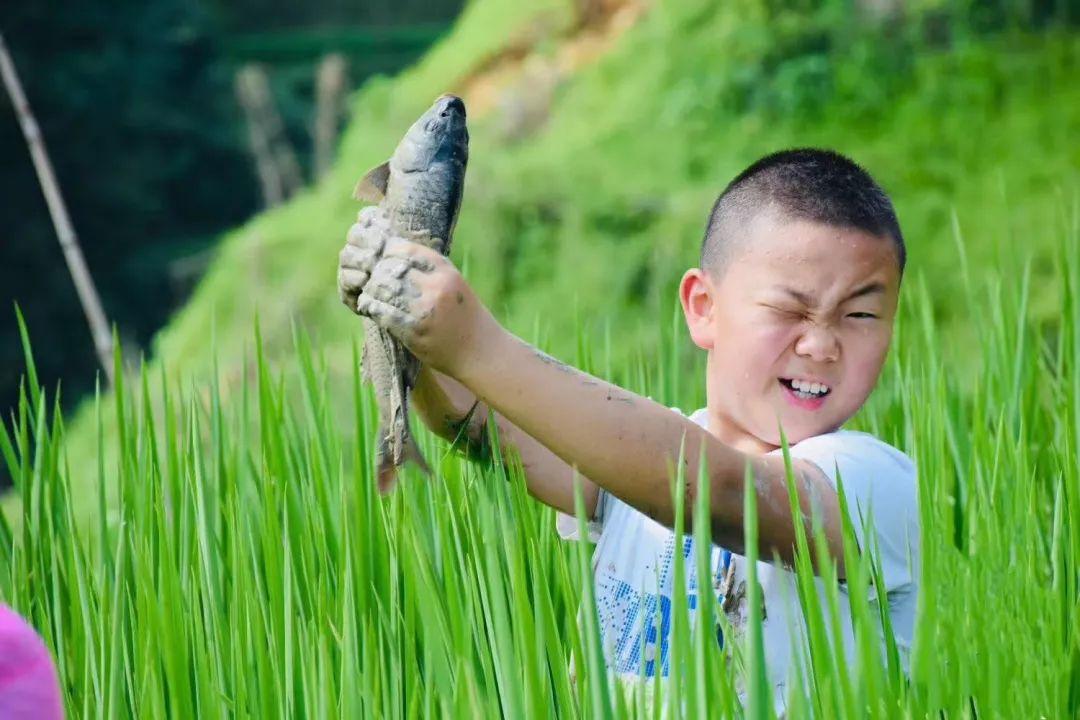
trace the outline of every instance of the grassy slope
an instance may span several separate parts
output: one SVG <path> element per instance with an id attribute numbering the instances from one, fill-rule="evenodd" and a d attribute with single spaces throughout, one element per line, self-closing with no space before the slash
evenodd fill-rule
<path id="1" fill-rule="evenodd" d="M 926 53 L 898 71 L 890 57 L 875 58 L 867 44 L 832 42 L 831 55 L 800 55 L 797 47 L 815 32 L 766 30 L 766 22 L 727 11 L 696 12 L 693 2 L 659 6 L 610 56 L 573 79 L 557 96 L 549 123 L 540 135 L 512 146 L 501 144 L 487 121 L 473 122 L 473 158 L 455 254 L 487 298 L 510 311 L 511 322 L 523 328 L 538 313 L 557 328 L 571 329 L 571 313 L 559 312 L 575 294 L 590 312 L 613 316 L 620 325 L 633 322 L 638 306 L 658 306 L 686 266 L 693 263 L 707 206 L 726 181 L 753 158 L 779 147 L 808 144 L 838 147 L 865 163 L 894 195 L 908 238 L 911 269 L 925 272 L 945 314 L 955 254 L 950 215 L 955 207 L 976 270 L 996 262 L 995 245 L 1002 239 L 1048 249 L 1060 232 L 1061 195 L 1075 193 L 1080 165 L 1080 88 L 1071 80 L 1080 66 L 1080 43 L 1075 39 L 1004 39 L 964 45 L 948 53 Z M 385 158 L 416 113 L 484 56 L 497 49 L 521 18 L 510 4 L 474 2 L 456 33 L 400 80 L 375 82 L 359 94 L 334 174 L 318 188 L 279 211 L 265 214 L 228 238 L 219 260 L 190 304 L 162 334 L 155 352 L 173 365 L 196 367 L 206 362 L 207 329 L 217 320 L 219 356 L 228 366 L 257 311 L 271 345 L 288 336 L 290 315 L 334 344 L 355 333 L 355 323 L 337 304 L 333 279 L 336 254 L 356 207 L 348 193 L 361 172 Z M 771 94 L 746 100 L 746 90 L 722 78 L 727 74 L 760 82 Z M 760 68 L 787 42 L 792 59 L 771 71 Z M 551 338 L 556 349 L 570 349 L 567 332 Z M 863 64 L 876 61 L 887 78 Z M 1041 297 L 1044 314 L 1053 303 Z"/>
<path id="2" fill-rule="evenodd" d="M 894 196 L 909 243 L 909 273 L 925 276 L 939 312 L 948 323 L 956 266 L 950 214 L 954 209 L 966 236 L 973 272 L 1002 263 L 997 247 L 1049 248 L 1061 232 L 1062 196 L 1074 196 L 1080 157 L 1080 87 L 1070 81 L 1080 65 L 1080 44 L 1075 37 L 998 37 L 913 53 L 904 39 L 864 38 L 827 14 L 767 17 L 757 3 L 744 1 L 718 10 L 696 2 L 658 2 L 604 59 L 577 74 L 559 89 L 543 131 L 513 145 L 499 139 L 490 118 L 472 121 L 472 160 L 454 254 L 475 284 L 513 328 L 529 335 L 541 316 L 546 345 L 572 360 L 576 338 L 592 332 L 588 318 L 611 324 L 616 361 L 639 354 L 659 318 L 669 322 L 674 282 L 694 259 L 707 207 L 728 178 L 756 157 L 775 148 L 807 144 L 837 147 L 866 164 Z M 315 334 L 334 375 L 347 378 L 357 323 L 338 303 L 334 286 L 335 257 L 357 206 L 348 196 L 357 176 L 386 157 L 413 117 L 541 12 L 564 24 L 567 11 L 555 1 L 527 15 L 509 0 L 476 0 L 447 39 L 402 78 L 372 82 L 357 95 L 336 168 L 326 181 L 284 207 L 264 214 L 224 238 L 219 256 L 190 303 L 161 334 L 153 351 L 176 376 L 206 378 L 215 353 L 226 389 L 241 375 L 256 314 L 270 358 L 291 352 L 291 318 Z M 91 412 L 85 410 L 75 420 L 68 447 L 72 459 L 92 456 L 95 441 Z M 1049 262 L 1048 251 L 1034 267 L 1034 312 L 1053 317 L 1057 290 L 1041 281 Z M 963 346 L 964 323 L 953 322 L 958 348 Z"/>
<path id="3" fill-rule="evenodd" d="M 559 307 L 558 298 L 577 293 L 583 306 L 633 323 L 633 310 L 653 308 L 670 296 L 679 275 L 695 258 L 705 214 L 716 193 L 736 172 L 761 154 L 786 146 L 821 145 L 839 148 L 866 164 L 894 196 L 908 238 L 911 273 L 926 273 L 940 312 L 947 317 L 955 270 L 951 215 L 954 208 L 967 239 L 975 272 L 997 263 L 997 246 L 1017 242 L 1028 248 L 1048 249 L 1061 234 L 1062 194 L 1075 194 L 1080 148 L 1072 140 L 1080 129 L 1079 91 L 1068 78 L 1080 63 L 1080 45 L 1073 39 L 1058 41 L 1003 40 L 920 57 L 903 76 L 881 79 L 861 67 L 856 53 L 817 58 L 826 68 L 799 59 L 789 62 L 796 79 L 785 79 L 783 68 L 763 79 L 773 84 L 838 86 L 849 73 L 857 91 L 833 90 L 834 100 L 795 97 L 760 100 L 756 110 L 735 117 L 725 106 L 745 104 L 714 75 L 754 73 L 755 50 L 747 49 L 748 59 L 732 58 L 732 50 L 754 43 L 741 38 L 742 27 L 726 35 L 723 14 L 696 25 L 678 25 L 675 12 L 643 29 L 617 55 L 577 80 L 561 99 L 547 134 L 495 163 L 500 191 L 477 199 L 461 223 L 462 244 L 485 245 L 487 263 L 511 277 L 500 284 L 510 290 L 511 316 L 522 323 L 540 309 Z M 1054 292 L 1038 283 L 1037 312 L 1053 314 Z M 568 329 L 565 312 L 544 317 Z M 535 254 L 516 243 L 539 243 L 545 252 Z M 655 322 L 656 312 L 638 313 L 645 323 Z M 508 268 L 498 259 L 516 256 L 517 262 Z"/>

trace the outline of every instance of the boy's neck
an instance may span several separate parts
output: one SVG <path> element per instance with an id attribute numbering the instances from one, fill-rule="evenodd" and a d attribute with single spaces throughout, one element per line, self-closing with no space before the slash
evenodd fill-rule
<path id="1" fill-rule="evenodd" d="M 754 455 L 763 455 L 776 449 L 780 446 L 771 444 L 752 434 L 747 432 L 740 427 L 728 416 L 710 404 L 707 408 L 707 430 L 726 445 L 747 454 Z"/>
<path id="2" fill-rule="evenodd" d="M 712 403 L 707 403 L 707 431 L 726 445 L 747 454 L 754 455 L 764 455 L 781 447 L 773 444 L 745 430 L 720 408 L 714 407 Z M 837 432 L 843 425 L 822 431 L 822 433 Z M 789 444 L 794 445 L 798 440 L 792 441 L 789 437 Z"/>

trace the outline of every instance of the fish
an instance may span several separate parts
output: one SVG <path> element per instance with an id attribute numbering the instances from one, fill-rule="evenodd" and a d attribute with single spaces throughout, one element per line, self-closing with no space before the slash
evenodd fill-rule
<path id="1" fill-rule="evenodd" d="M 407 131 L 389 159 L 364 175 L 356 186 L 353 198 L 378 205 L 386 221 L 388 237 L 400 237 L 423 244 L 445 255 L 449 254 L 463 193 L 469 142 L 465 105 L 460 97 L 446 93 L 436 99 L 433 104 Z M 409 350 L 371 319 L 363 316 L 364 338 L 361 365 L 361 377 L 373 386 L 379 411 L 379 426 L 376 438 L 376 475 L 379 492 L 385 495 L 396 486 L 399 468 L 409 460 L 429 475 L 430 469 L 411 433 L 409 419 L 409 398 L 420 369 L 420 362 Z"/>

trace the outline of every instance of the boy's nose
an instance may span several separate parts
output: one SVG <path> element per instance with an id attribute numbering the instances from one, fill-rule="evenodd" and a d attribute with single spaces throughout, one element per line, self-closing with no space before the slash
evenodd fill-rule
<path id="1" fill-rule="evenodd" d="M 833 362 L 839 359 L 839 345 L 835 333 L 828 328 L 819 326 L 812 326 L 807 328 L 796 342 L 795 349 L 796 354 L 819 362 Z"/>

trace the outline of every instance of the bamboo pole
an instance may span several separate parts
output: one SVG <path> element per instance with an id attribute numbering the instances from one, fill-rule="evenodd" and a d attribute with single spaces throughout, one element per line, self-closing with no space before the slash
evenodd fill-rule
<path id="1" fill-rule="evenodd" d="M 283 121 L 274 104 L 267 73 L 261 66 L 251 63 L 238 70 L 236 78 L 236 90 L 239 102 L 247 119 L 251 149 L 256 161 L 256 166 L 263 188 L 265 203 L 269 207 L 279 204 L 303 188 L 303 178 L 297 157 L 286 135 Z"/>
<path id="2" fill-rule="evenodd" d="M 275 165 L 268 135 L 259 118 L 259 95 L 257 91 L 257 80 L 253 80 L 253 66 L 246 66 L 237 72 L 235 80 L 237 99 L 244 113 L 248 132 L 249 148 L 253 157 L 263 196 L 264 207 L 269 208 L 281 204 L 285 197 L 283 181 Z"/>
<path id="3" fill-rule="evenodd" d="M 113 360 L 113 344 L 108 322 L 92 279 L 86 264 L 51 164 L 40 129 L 29 106 L 2 34 L 0 32 L 0 73 L 12 102 L 31 155 L 40 184 L 47 203 L 63 254 L 89 325 L 98 358 L 110 387 L 114 385 Z"/>
<path id="4" fill-rule="evenodd" d="M 315 178 L 319 179 L 326 175 L 332 164 L 338 124 L 342 111 L 342 101 L 346 88 L 346 62 L 344 56 L 339 53 L 325 55 L 319 66 L 316 79 L 316 119 L 314 125 L 313 136 L 315 151 Z"/>

